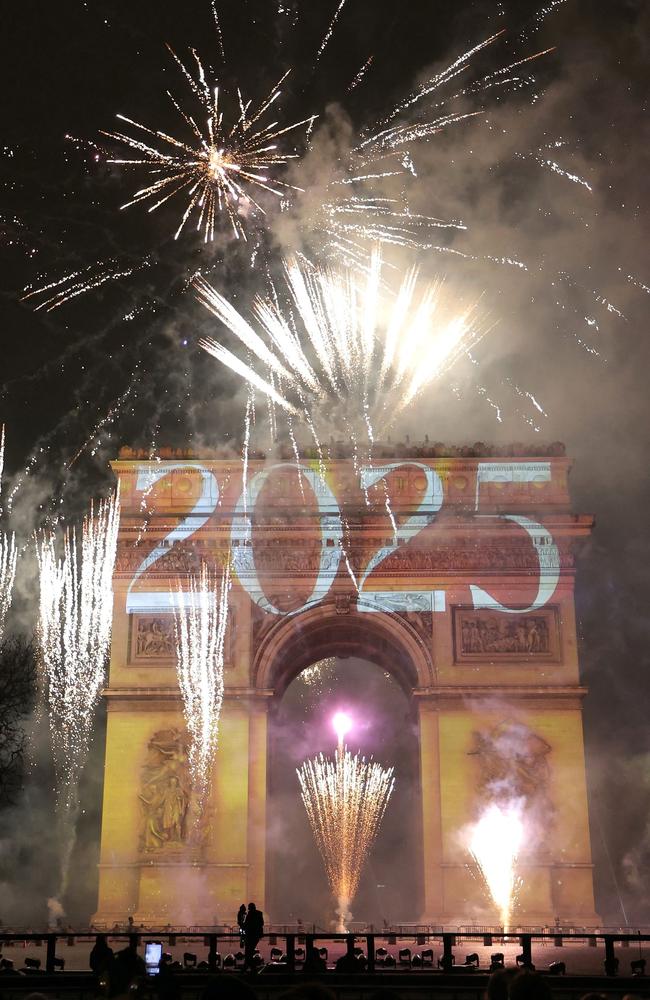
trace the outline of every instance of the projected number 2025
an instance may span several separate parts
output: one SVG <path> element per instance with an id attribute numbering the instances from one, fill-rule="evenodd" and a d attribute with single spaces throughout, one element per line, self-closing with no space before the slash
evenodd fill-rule
<path id="1" fill-rule="evenodd" d="M 370 584 L 373 572 L 402 545 L 413 540 L 418 534 L 434 522 L 444 503 L 443 481 L 435 469 L 420 462 L 408 461 L 359 467 L 358 486 L 367 495 L 372 488 L 381 487 L 385 491 L 387 513 L 391 516 L 392 540 L 370 553 L 363 572 L 355 579 L 346 555 L 342 514 L 337 498 L 321 474 L 311 466 L 282 463 L 266 467 L 252 475 L 235 504 L 230 534 L 232 565 L 241 585 L 260 609 L 273 615 L 296 614 L 326 598 L 344 560 L 357 589 L 358 611 L 445 611 L 445 590 L 373 590 Z M 287 612 L 274 605 L 264 592 L 255 563 L 253 516 L 261 493 L 273 474 L 283 470 L 298 471 L 314 495 L 319 525 L 320 556 L 313 588 L 301 607 Z M 158 466 L 139 466 L 136 479 L 135 490 L 150 492 L 155 485 L 173 472 L 184 470 L 200 477 L 200 493 L 192 509 L 142 560 L 132 578 L 127 597 L 127 612 L 171 612 L 180 596 L 146 589 L 146 573 L 176 545 L 186 541 L 208 522 L 220 503 L 220 488 L 214 470 L 195 462 L 183 462 Z M 523 463 L 499 464 L 478 462 L 477 467 L 475 517 L 494 516 L 517 525 L 528 537 L 537 555 L 537 593 L 528 607 L 509 607 L 475 584 L 469 585 L 473 607 L 513 614 L 527 614 L 544 606 L 552 597 L 559 581 L 560 561 L 558 549 L 550 532 L 539 523 L 520 514 L 483 515 L 479 513 L 480 483 L 495 481 L 496 469 L 501 480 L 512 475 L 512 481 L 550 480 L 550 463 Z M 399 470 L 416 470 L 423 487 L 418 507 L 406 520 L 398 522 L 392 515 L 389 499 L 388 478 Z"/>

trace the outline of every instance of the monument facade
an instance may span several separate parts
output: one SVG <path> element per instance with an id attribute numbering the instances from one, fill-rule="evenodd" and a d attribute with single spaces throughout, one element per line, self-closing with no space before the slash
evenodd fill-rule
<path id="1" fill-rule="evenodd" d="M 132 915 L 137 923 L 203 925 L 230 922 L 240 903 L 252 899 L 266 909 L 268 715 L 273 703 L 303 669 L 328 656 L 359 656 L 390 672 L 414 703 L 419 725 L 420 858 L 424 911 L 409 918 L 434 924 L 497 923 L 497 916 L 470 867 L 461 832 L 492 802 L 520 802 L 529 835 L 518 866 L 523 881 L 514 917 L 518 924 L 595 924 L 581 709 L 585 689 L 580 685 L 574 604 L 575 556 L 592 527 L 592 517 L 571 513 L 568 485 L 569 462 L 558 447 L 541 456 L 442 455 L 424 447 L 412 454 L 387 454 L 365 467 L 346 457 L 325 462 L 249 461 L 174 456 L 151 463 L 126 450 L 114 464 L 122 506 L 116 574 L 112 651 L 107 692 L 108 714 L 97 925 L 112 926 Z M 172 593 L 205 563 L 218 568 L 230 560 L 233 576 L 225 650 L 225 691 L 210 802 L 200 809 L 190 782 L 183 714 L 175 667 Z"/>

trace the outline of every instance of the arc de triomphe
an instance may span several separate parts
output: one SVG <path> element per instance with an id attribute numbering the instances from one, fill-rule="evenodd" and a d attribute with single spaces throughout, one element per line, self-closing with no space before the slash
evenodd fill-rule
<path id="1" fill-rule="evenodd" d="M 390 672 L 414 702 L 419 728 L 420 841 L 424 912 L 410 917 L 437 924 L 497 920 L 471 870 L 458 834 L 492 795 L 508 794 L 523 799 L 529 820 L 539 830 L 519 859 L 523 883 L 515 919 L 522 924 L 549 924 L 557 917 L 581 925 L 595 925 L 581 710 L 585 689 L 580 685 L 574 606 L 574 556 L 593 526 L 591 516 L 572 514 L 567 482 L 570 462 L 554 448 L 544 457 L 445 457 L 389 455 L 361 468 L 350 459 L 303 463 L 250 459 L 245 478 L 241 461 L 176 455 L 152 463 L 125 449 L 113 466 L 120 485 L 122 511 L 116 572 L 112 652 L 106 696 L 108 707 L 98 909 L 93 921 L 109 926 L 128 918 L 153 925 L 229 922 L 242 900 L 265 904 L 268 710 L 302 669 L 327 656 L 362 656 Z M 192 823 L 182 708 L 176 676 L 171 591 L 204 561 L 221 565 L 230 558 L 233 571 L 225 660 L 225 693 L 211 797 L 199 828 Z"/>

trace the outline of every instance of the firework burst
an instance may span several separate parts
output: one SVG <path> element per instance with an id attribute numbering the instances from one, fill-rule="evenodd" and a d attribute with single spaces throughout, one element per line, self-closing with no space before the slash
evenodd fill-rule
<path id="1" fill-rule="evenodd" d="M 174 597 L 177 670 L 187 728 L 190 737 L 189 760 L 193 786 L 203 803 L 209 790 L 212 768 L 217 745 L 219 720 L 224 692 L 224 644 L 227 624 L 230 577 L 229 564 L 224 568 L 219 583 L 210 573 L 206 565 L 202 564 L 199 578 L 189 577 L 189 588 L 183 588 L 179 582 L 177 593 Z"/>
<path id="2" fill-rule="evenodd" d="M 40 584 L 40 594 L 37 639 L 44 697 L 48 712 L 59 805 L 65 814 L 74 814 L 78 804 L 78 782 L 89 750 L 95 710 L 105 676 L 105 667 L 110 641 L 113 603 L 112 580 L 119 524 L 119 498 L 115 496 L 103 502 L 84 519 L 80 541 L 73 531 L 68 530 L 63 539 L 62 557 L 58 555 L 57 537 L 53 531 L 44 532 L 37 540 Z"/>
<path id="3" fill-rule="evenodd" d="M 319 269 L 292 259 L 284 264 L 290 303 L 283 312 L 275 288 L 269 297 L 254 300 L 253 314 L 263 336 L 217 291 L 202 278 L 194 281 L 200 301 L 234 334 L 253 359 L 250 365 L 212 338 L 200 339 L 200 346 L 240 376 L 252 389 L 262 391 L 272 405 L 280 407 L 290 418 L 303 417 L 318 445 L 334 404 L 339 404 L 340 414 L 354 438 L 364 426 L 371 444 L 376 430 L 382 431 L 402 412 L 477 339 L 473 308 L 451 310 L 444 297 L 442 282 L 418 287 L 417 268 L 410 269 L 396 295 L 390 298 L 383 286 L 381 254 L 375 249 L 366 276 L 352 269 Z"/>
<path id="4" fill-rule="evenodd" d="M 203 114 L 203 127 L 184 110 L 178 100 L 168 92 L 171 101 L 192 137 L 189 143 L 160 130 L 154 130 L 121 114 L 116 117 L 144 135 L 142 139 L 124 132 L 102 132 L 105 136 L 127 146 L 141 156 L 133 159 L 113 158 L 109 162 L 145 170 L 151 182 L 139 190 L 122 208 L 148 201 L 150 213 L 178 194 L 185 198 L 185 207 L 175 237 L 179 236 L 191 216 L 196 215 L 196 230 L 202 230 L 206 242 L 214 239 L 216 222 L 221 212 L 225 212 L 236 236 L 246 238 L 243 216 L 249 203 L 261 214 L 265 211 L 254 192 L 266 191 L 280 198 L 293 187 L 275 177 L 275 168 L 283 166 L 298 155 L 294 150 L 284 151 L 279 148 L 278 140 L 301 126 L 312 127 L 314 116 L 283 126 L 276 120 L 262 124 L 281 94 L 281 86 L 288 75 L 288 70 L 256 108 L 237 91 L 239 114 L 231 124 L 226 121 L 220 103 L 220 87 L 208 83 L 205 69 L 196 51 L 191 50 L 197 69 L 194 75 L 170 48 L 170 50 Z"/>
<path id="5" fill-rule="evenodd" d="M 334 761 L 321 754 L 305 762 L 297 770 L 302 798 L 318 849 L 322 857 L 331 891 L 337 903 L 338 931 L 345 932 L 351 904 L 356 894 L 364 864 L 376 837 L 394 786 L 393 768 L 385 769 L 378 763 L 350 753 L 340 739 Z"/>
<path id="6" fill-rule="evenodd" d="M 0 641 L 2 640 L 5 620 L 11 604 L 17 561 L 17 551 L 14 535 L 0 531 Z M 1 490 L 4 462 L 5 429 L 3 425 L 0 429 L 0 488 Z M 3 511 L 0 505 L 0 518 Z"/>
<path id="7" fill-rule="evenodd" d="M 478 868 L 493 901 L 498 910 L 500 923 L 506 930 L 509 926 L 514 897 L 517 884 L 516 863 L 524 838 L 523 809 L 521 801 L 517 800 L 503 805 L 493 803 L 487 807 L 477 822 L 470 827 L 467 833 L 467 847 Z"/>

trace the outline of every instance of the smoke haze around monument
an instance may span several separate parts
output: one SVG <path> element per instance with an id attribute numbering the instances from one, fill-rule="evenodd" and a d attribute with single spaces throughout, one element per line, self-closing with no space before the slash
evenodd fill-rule
<path id="1" fill-rule="evenodd" d="M 517 2 L 445 4 L 414 3 L 378 19 L 372 0 L 349 1 L 342 17 L 339 59 L 323 57 L 308 86 L 326 111 L 316 127 L 313 150 L 290 175 L 308 190 L 294 215 L 277 215 L 272 228 L 273 243 L 283 250 L 302 214 L 310 216 L 339 156 L 363 121 L 375 118 L 418 79 L 496 29 L 507 28 L 506 47 L 522 36 L 529 51 L 557 47 L 534 67 L 540 82 L 538 102 L 513 99 L 421 146 L 416 157 L 417 183 L 410 186 L 412 211 L 462 220 L 470 228 L 456 246 L 475 255 L 524 260 L 528 268 L 427 252 L 417 255 L 424 276 L 443 275 L 470 297 L 479 297 L 492 329 L 467 359 L 394 430 L 393 440 L 429 438 L 452 443 L 564 440 L 575 463 L 571 479 L 573 509 L 596 513 L 596 532 L 579 565 L 576 588 L 582 675 L 591 692 L 584 708 L 598 911 L 612 922 L 621 921 L 621 902 L 632 920 L 650 920 L 642 873 L 650 861 L 647 674 L 650 639 L 647 621 L 650 567 L 647 373 L 650 367 L 647 315 L 648 177 L 647 69 L 650 10 L 639 0 L 609 6 L 569 0 L 537 24 L 537 5 Z M 156 216 L 124 215 L 116 225 L 114 207 L 125 200 L 123 172 L 95 162 L 64 139 L 65 134 L 94 136 L 121 106 L 146 119 L 172 71 L 163 63 L 163 45 L 214 47 L 206 4 L 169 5 L 115 0 L 48 6 L 29 0 L 8 22 L 1 61 L 7 116 L 1 164 L 4 199 L 0 229 L 4 323 L 0 392 L 0 422 L 7 424 L 7 491 L 23 477 L 10 522 L 23 544 L 48 510 L 74 520 L 112 482 L 106 465 L 121 445 L 214 447 L 239 452 L 245 396 L 230 375 L 199 356 L 195 341 L 215 328 L 179 282 L 182 255 L 198 254 L 194 243 L 170 245 Z M 130 282 L 104 288 L 53 314 L 35 313 L 20 298 L 21 289 L 38 274 L 65 273 L 90 254 L 96 241 L 137 261 L 148 246 L 150 261 Z M 43 774 L 18 806 L 0 816 L 1 866 L 28 872 L 19 890 L 26 912 L 44 905 L 34 863 L 54 847 L 41 841 L 51 792 Z M 88 816 L 79 836 L 77 861 L 87 876 L 67 910 L 80 919 L 92 909 L 101 776 L 101 720 L 83 792 Z M 224 237 L 211 251 L 219 286 L 244 311 L 259 283 L 245 253 Z M 34 623 L 35 563 L 29 553 L 21 562 L 11 625 L 28 632 Z M 284 45 L 285 25 L 259 21 L 241 55 L 244 73 L 257 65 L 260 52 Z M 547 154 L 587 181 L 591 190 L 560 176 L 526 154 L 557 141 L 565 144 Z M 375 55 L 365 87 L 340 88 L 341 57 L 351 78 L 371 53 Z M 320 37 L 315 13 L 304 10 L 303 45 Z M 489 51 L 479 65 L 494 68 L 508 59 Z M 412 258 L 393 248 L 390 261 L 400 267 Z M 225 15 L 224 33 L 237 27 L 237 15 Z M 91 442 L 68 471 L 64 471 L 87 440 Z"/>

